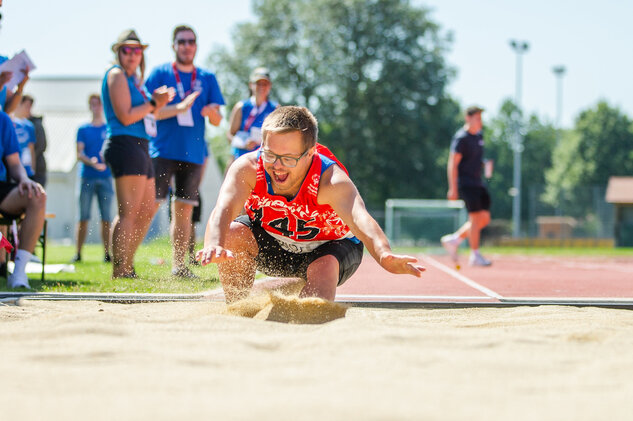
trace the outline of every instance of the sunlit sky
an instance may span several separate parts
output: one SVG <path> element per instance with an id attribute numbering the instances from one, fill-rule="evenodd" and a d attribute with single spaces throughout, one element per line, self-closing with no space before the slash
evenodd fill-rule
<path id="1" fill-rule="evenodd" d="M 529 41 L 530 48 L 523 58 L 522 104 L 525 110 L 552 122 L 556 121 L 557 99 L 556 92 L 557 82 L 552 70 L 552 66 L 563 65 L 567 70 L 563 78 L 562 125 L 569 128 L 580 111 L 594 105 L 601 98 L 633 117 L 633 57 L 631 53 L 633 2 L 614 0 L 593 1 L 583 0 L 534 0 L 527 2 L 500 0 L 414 0 L 414 4 L 432 8 L 431 18 L 440 25 L 444 33 L 452 32 L 455 40 L 446 59 L 458 72 L 448 91 L 465 106 L 477 102 L 495 115 L 502 101 L 516 94 L 516 56 L 508 44 L 510 39 Z M 143 41 L 151 44 L 146 55 L 149 67 L 172 60 L 171 31 L 176 24 L 186 23 L 197 29 L 199 41 L 198 62 L 205 62 L 214 44 L 231 45 L 233 29 L 237 23 L 254 20 L 250 0 L 180 0 L 176 2 L 160 0 L 111 0 L 104 2 L 77 0 L 5 0 L 1 9 L 0 54 L 11 56 L 25 48 L 37 67 L 32 76 L 71 75 L 101 75 L 112 58 L 110 47 L 122 30 L 129 27 L 135 28 Z"/>

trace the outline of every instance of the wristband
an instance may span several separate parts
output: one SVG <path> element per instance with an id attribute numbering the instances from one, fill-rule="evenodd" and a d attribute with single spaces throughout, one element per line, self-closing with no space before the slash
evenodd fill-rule
<path id="1" fill-rule="evenodd" d="M 150 105 L 154 106 L 153 107 L 153 109 L 156 109 L 157 105 L 156 101 L 152 98 L 149 101 Z"/>

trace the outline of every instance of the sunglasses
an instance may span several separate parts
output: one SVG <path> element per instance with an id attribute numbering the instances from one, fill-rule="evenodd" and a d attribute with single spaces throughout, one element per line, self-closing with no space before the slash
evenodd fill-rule
<path id="1" fill-rule="evenodd" d="M 143 50 L 143 48 L 142 47 L 138 47 L 122 46 L 119 50 L 125 55 L 129 55 L 131 54 L 138 55 L 142 54 Z"/>
<path id="2" fill-rule="evenodd" d="M 177 39 L 176 41 L 177 45 L 178 45 L 182 46 L 187 44 L 192 46 L 195 45 L 196 45 L 196 39 Z"/>

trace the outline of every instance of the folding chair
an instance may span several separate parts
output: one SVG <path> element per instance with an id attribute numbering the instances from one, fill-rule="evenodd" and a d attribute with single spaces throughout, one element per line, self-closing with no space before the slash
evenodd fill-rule
<path id="1" fill-rule="evenodd" d="M 42 249 L 42 263 L 41 282 L 44 282 L 45 278 L 46 247 L 47 239 L 47 225 L 48 219 L 55 218 L 55 214 L 47 213 L 45 216 L 43 228 L 38 239 L 38 244 Z M 13 231 L 11 228 L 14 222 L 18 225 L 23 221 L 25 215 L 4 215 L 0 213 L 0 226 L 8 226 L 7 239 L 15 246 L 16 243 Z M 7 277 L 7 272 L 6 261 L 0 271 L 0 276 Z M 7 256 L 7 260 L 15 260 L 15 254 L 18 247 L 14 247 L 14 249 L 10 256 Z"/>

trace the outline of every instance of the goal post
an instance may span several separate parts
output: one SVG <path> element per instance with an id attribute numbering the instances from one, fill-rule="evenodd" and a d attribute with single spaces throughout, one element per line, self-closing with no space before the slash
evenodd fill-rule
<path id="1" fill-rule="evenodd" d="M 391 243 L 395 245 L 420 246 L 438 245 L 441 236 L 455 231 L 469 218 L 463 200 L 415 199 L 388 199 L 385 203 L 385 232 Z"/>

